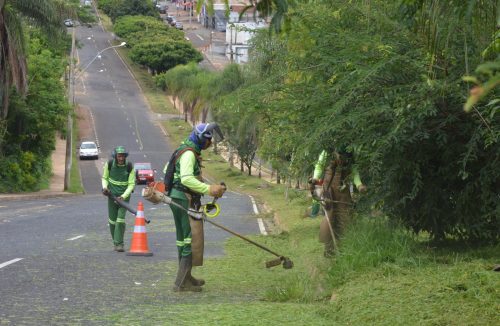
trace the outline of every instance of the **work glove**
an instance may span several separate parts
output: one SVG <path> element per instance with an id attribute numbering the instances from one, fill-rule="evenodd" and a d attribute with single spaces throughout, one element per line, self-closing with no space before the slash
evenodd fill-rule
<path id="1" fill-rule="evenodd" d="M 109 189 L 105 188 L 103 188 L 102 191 L 103 195 L 108 196 L 110 195 L 110 193 Z"/>
<path id="2" fill-rule="evenodd" d="M 226 187 L 225 185 L 215 184 L 209 186 L 209 195 L 217 198 L 220 197 L 222 197 L 223 193 L 226 191 Z"/>

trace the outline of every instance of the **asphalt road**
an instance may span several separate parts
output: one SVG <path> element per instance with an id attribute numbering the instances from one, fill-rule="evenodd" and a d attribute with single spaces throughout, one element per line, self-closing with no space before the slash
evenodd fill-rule
<path id="1" fill-rule="evenodd" d="M 106 200 L 100 193 L 100 177 L 102 166 L 115 146 L 124 144 L 130 152 L 129 160 L 136 162 L 150 162 L 159 172 L 172 150 L 147 106 L 136 82 L 113 49 L 103 52 L 81 75 L 76 84 L 75 94 L 78 102 L 89 107 L 95 122 L 95 136 L 101 148 L 100 160 L 96 161 L 80 161 L 81 173 L 86 195 L 51 199 L 4 202 L 0 203 L 0 324 L 25 325 L 64 325 L 69 324 L 102 325 L 101 314 L 117 311 L 133 304 L 149 303 L 162 305 L 195 298 L 181 299 L 171 291 L 154 292 L 157 284 L 172 284 L 175 277 L 177 254 L 175 243 L 175 229 L 171 212 L 168 206 L 145 203 L 145 216 L 153 221 L 147 227 L 149 249 L 155 254 L 151 257 L 136 257 L 114 252 L 107 224 Z M 223 209 L 216 221 L 244 234 L 257 234 L 259 230 L 250 199 L 246 196 L 229 191 L 219 202 Z M 96 25 L 92 28 L 78 27 L 79 53 L 80 64 L 82 68 L 95 57 L 96 53 L 109 46 L 110 35 Z M 205 258 L 223 255 L 223 243 L 231 235 L 206 223 L 205 232 Z M 135 217 L 127 213 L 126 250 L 129 246 Z M 140 200 L 140 185 L 130 199 L 133 206 Z"/>

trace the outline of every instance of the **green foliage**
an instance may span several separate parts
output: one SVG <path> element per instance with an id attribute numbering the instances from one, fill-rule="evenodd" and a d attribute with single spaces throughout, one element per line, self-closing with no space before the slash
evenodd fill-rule
<path id="1" fill-rule="evenodd" d="M 156 18 L 148 16 L 138 15 L 131 15 L 121 17 L 115 21 L 113 28 L 114 31 L 117 36 L 124 38 L 128 40 L 129 36 L 134 33 L 143 31 L 150 32 L 153 34 L 159 31 L 167 31 L 169 28 L 160 20 Z"/>
<path id="2" fill-rule="evenodd" d="M 417 248 L 417 242 L 415 238 L 398 225 L 391 225 L 387 219 L 380 218 L 376 218 L 369 219 L 365 217 L 358 217 L 348 228 L 341 240 L 340 249 L 336 254 L 335 262 L 332 266 L 329 271 L 330 280 L 336 287 L 351 279 L 355 274 L 362 273 L 374 268 L 378 268 L 382 265 L 387 263 L 394 264 L 401 266 L 414 266 L 418 263 L 417 259 L 410 258 L 414 255 Z"/>
<path id="3" fill-rule="evenodd" d="M 67 0 L 68 4 L 67 4 L 76 15 L 77 20 L 81 23 L 83 24 L 96 22 L 96 18 L 92 11 L 92 6 L 85 6 L 81 5 L 81 1 L 79 0 Z"/>
<path id="4" fill-rule="evenodd" d="M 64 122 L 70 109 L 65 96 L 65 88 L 60 76 L 64 76 L 66 62 L 62 57 L 64 44 L 55 43 L 55 53 L 48 49 L 50 43 L 35 30 L 33 30 L 29 44 L 29 51 L 28 63 L 30 84 L 28 93 L 24 98 L 14 92 L 11 96 L 12 100 L 9 115 L 5 122 L 6 132 L 0 159 L 2 163 L 2 178 L 0 178 L 0 191 L 6 192 L 38 190 L 40 183 L 50 170 L 47 160 L 54 148 L 54 137 L 57 130 L 62 131 L 65 127 Z"/>
<path id="5" fill-rule="evenodd" d="M 180 31 L 174 28 L 168 28 L 166 29 L 145 30 L 131 33 L 125 38 L 128 46 L 133 48 L 135 46 L 140 43 L 147 42 L 162 42 L 166 43 L 174 41 L 184 41 L 184 34 Z"/>
<path id="6" fill-rule="evenodd" d="M 31 152 L 20 150 L 12 154 L 6 156 L 0 160 L 0 193 L 5 193 L 29 191 L 39 190 L 38 186 L 43 174 L 45 174 L 50 170 L 46 160 L 41 160 L 39 156 Z"/>
<path id="7" fill-rule="evenodd" d="M 416 232 L 426 231 L 439 238 L 450 235 L 466 238 L 498 238 L 500 207 L 497 192 L 500 171 L 497 167 L 500 157 L 495 94 L 481 114 L 468 115 L 463 112 L 463 101 L 469 91 L 461 79 L 469 66 L 477 66 L 481 60 L 481 52 L 491 41 L 489 37 L 495 27 L 493 16 L 488 13 L 496 6 L 492 1 L 476 2 L 474 6 L 463 6 L 462 2 L 406 1 L 408 11 L 402 16 L 402 7 L 395 3 L 380 1 L 353 4 L 347 0 L 300 5 L 289 9 L 294 18 L 285 34 L 261 34 L 255 40 L 252 60 L 247 71 L 247 82 L 243 87 L 227 96 L 219 110 L 243 115 L 254 111 L 261 130 L 266 130 L 258 137 L 259 153 L 276 167 L 299 179 L 308 173 L 321 149 L 333 150 L 337 147 L 344 147 L 353 152 L 363 180 L 367 182 L 371 191 L 368 197 L 372 205 L 377 205 L 392 219 L 401 220 L 405 226 Z"/>
<path id="8" fill-rule="evenodd" d="M 178 41 L 172 41 L 167 43 L 160 41 L 156 41 L 142 42 L 135 45 L 130 52 L 130 58 L 137 63 L 148 67 L 157 73 L 166 71 L 180 64 L 186 64 L 190 62 L 200 62 L 203 58 L 199 51 L 193 48 L 191 44 L 184 40 Z"/>
<path id="9" fill-rule="evenodd" d="M 100 0 L 98 3 L 99 7 L 110 17 L 113 22 L 120 17 L 130 15 L 138 15 L 149 16 L 158 18 L 160 17 L 158 11 L 153 7 L 153 3 L 151 1 L 137 0 Z"/>

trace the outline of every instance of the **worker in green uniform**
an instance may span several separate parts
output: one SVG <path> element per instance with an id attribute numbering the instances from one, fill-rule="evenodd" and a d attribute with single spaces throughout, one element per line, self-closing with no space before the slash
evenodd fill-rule
<path id="1" fill-rule="evenodd" d="M 220 129 L 216 123 L 202 123 L 195 126 L 188 138 L 184 140 L 177 150 L 180 154 L 175 162 L 174 178 L 170 196 L 176 203 L 187 209 L 199 210 L 201 196 L 207 194 L 217 198 L 222 196 L 226 189 L 224 185 L 217 184 L 209 185 L 203 182 L 201 170 L 201 151 L 206 149 L 212 144 L 212 138 L 217 137 L 219 141 L 223 138 Z M 203 256 L 203 221 L 197 221 L 189 217 L 186 211 L 170 204 L 174 217 L 176 229 L 176 241 L 179 259 L 179 267 L 174 287 L 174 292 L 189 291 L 197 292 L 201 291 L 201 286 L 205 284 L 204 280 L 194 278 L 191 274 L 192 266 L 202 266 Z"/>
<path id="2" fill-rule="evenodd" d="M 317 187 L 321 187 L 323 180 L 324 175 L 324 171 L 327 159 L 327 153 L 324 149 L 320 155 L 317 162 L 316 162 L 311 182 L 312 192 Z M 313 195 L 311 211 L 310 217 L 317 217 L 320 210 L 320 201 Z"/>
<path id="3" fill-rule="evenodd" d="M 102 181 L 102 191 L 104 195 L 108 196 L 108 221 L 111 235 L 114 245 L 114 250 L 118 252 L 124 252 L 124 234 L 126 225 L 125 220 L 126 209 L 118 205 L 108 194 L 111 194 L 118 199 L 128 203 L 132 192 L 135 186 L 135 173 L 132 167 L 132 163 L 127 161 L 128 153 L 124 146 L 118 146 L 113 150 L 112 159 L 105 163 L 103 170 Z"/>
<path id="4" fill-rule="evenodd" d="M 322 151 L 316 165 L 313 177 L 310 181 L 310 189 L 313 199 L 322 205 L 325 212 L 325 218 L 320 225 L 320 241 L 325 244 L 324 254 L 327 258 L 332 256 L 337 246 L 337 242 L 350 220 L 350 213 L 352 205 L 352 201 L 351 192 L 354 187 L 360 192 L 366 192 L 366 187 L 362 182 L 358 171 L 353 161 L 353 155 L 345 150 L 345 146 L 343 146 L 333 152 L 330 159 L 326 151 Z"/>

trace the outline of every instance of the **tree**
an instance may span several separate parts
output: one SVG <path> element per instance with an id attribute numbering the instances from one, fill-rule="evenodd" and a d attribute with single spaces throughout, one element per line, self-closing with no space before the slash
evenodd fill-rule
<path id="1" fill-rule="evenodd" d="M 8 113 L 10 89 L 12 85 L 23 96 L 27 90 L 27 81 L 26 77 L 27 71 L 23 19 L 28 18 L 31 26 L 38 26 L 55 38 L 63 32 L 63 16 L 66 12 L 61 4 L 53 0 L 0 0 L 0 102 L 1 106 L 0 111 L 0 119 L 5 119 Z"/>
<path id="2" fill-rule="evenodd" d="M 200 62 L 203 58 L 199 51 L 193 48 L 191 44 L 183 40 L 179 41 L 173 40 L 167 43 L 159 41 L 142 42 L 135 45 L 130 52 L 130 58 L 137 63 L 148 67 L 153 70 L 154 73 L 161 73 L 181 64 L 186 64 L 190 62 Z"/>
<path id="3" fill-rule="evenodd" d="M 99 0 L 99 7 L 111 18 L 113 22 L 120 17 L 130 15 L 138 15 L 149 16 L 159 18 L 159 13 L 154 7 L 152 1 L 136 0 Z"/>
<path id="4" fill-rule="evenodd" d="M 246 84 L 226 98 L 220 111 L 243 115 L 243 110 L 254 112 L 263 132 L 258 135 L 259 153 L 290 174 L 304 173 L 323 148 L 331 152 L 336 148 L 341 148 L 352 154 L 363 179 L 368 181 L 371 193 L 365 198 L 382 209 L 391 219 L 400 220 L 415 232 L 427 231 L 437 239 L 450 235 L 466 238 L 498 238 L 500 208 L 497 191 L 500 173 L 497 167 L 500 157 L 498 134 L 499 119 L 495 112 L 494 97 L 488 110 L 465 114 L 462 103 L 470 91 L 461 78 L 470 68 L 480 65 L 482 60 L 481 51 L 487 47 L 495 30 L 496 1 L 457 1 L 409 0 L 398 3 L 376 0 L 361 2 L 336 0 L 296 5 L 288 9 L 293 18 L 285 34 L 267 33 L 256 38 Z M 497 73 L 491 65 L 490 74 Z"/>
<path id="5" fill-rule="evenodd" d="M 11 95 L 9 115 L 5 121 L 5 133 L 2 138 L 4 142 L 0 144 L 2 151 L 0 155 L 0 192 L 27 191 L 34 191 L 39 189 L 42 179 L 50 174 L 49 155 L 54 148 L 55 132 L 64 130 L 65 121 L 70 108 L 65 95 L 65 88 L 61 77 L 64 73 L 67 64 L 64 58 L 67 52 L 61 44 L 54 45 L 35 29 L 30 29 L 29 41 L 26 51 L 27 53 L 29 89 L 25 96 L 21 96 L 14 89 Z"/>

